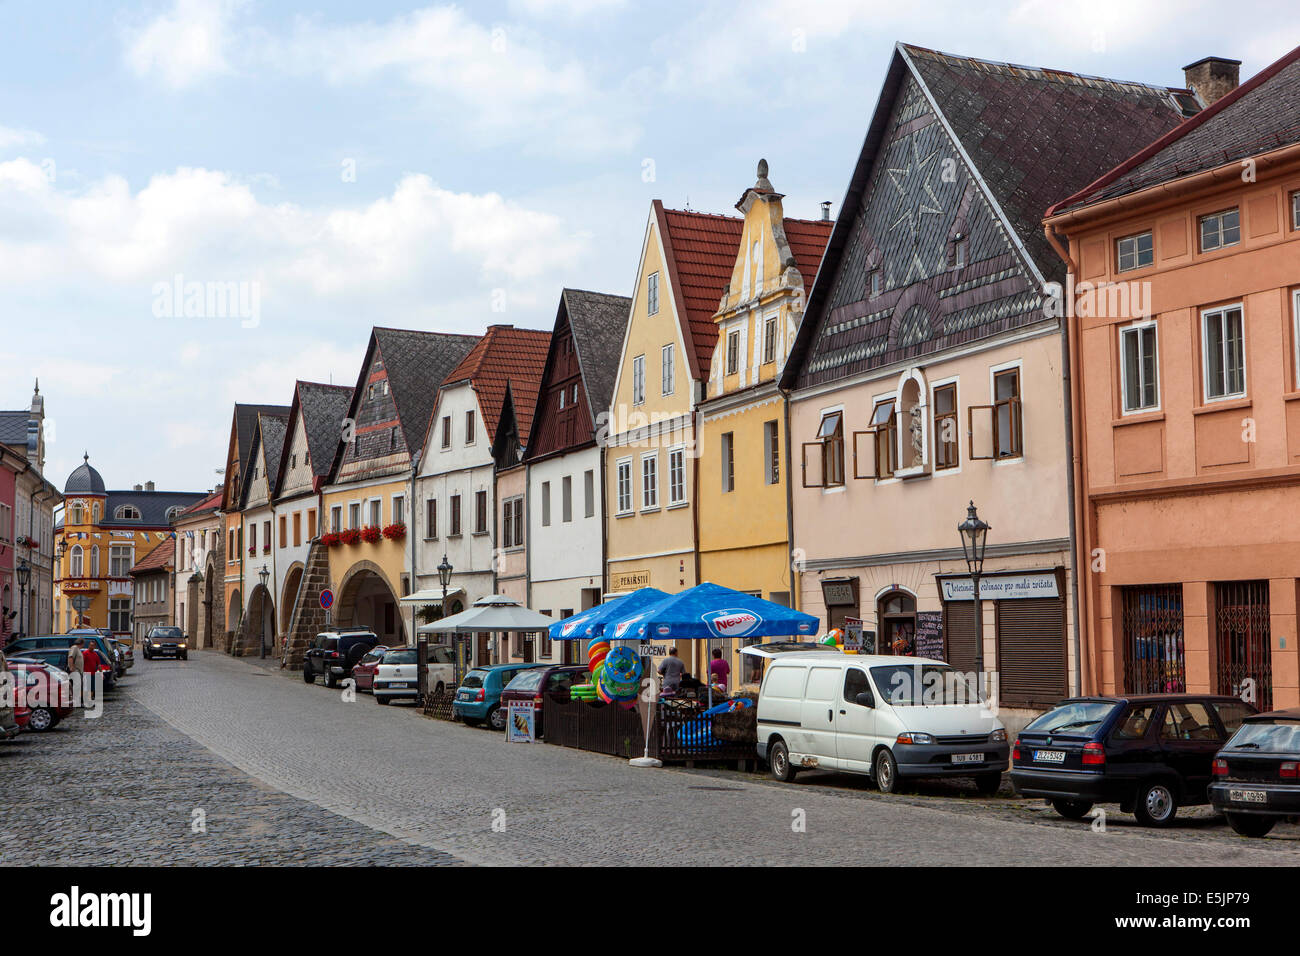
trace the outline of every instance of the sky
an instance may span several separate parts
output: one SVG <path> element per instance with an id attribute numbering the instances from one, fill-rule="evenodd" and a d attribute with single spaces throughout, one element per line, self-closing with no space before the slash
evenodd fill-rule
<path id="1" fill-rule="evenodd" d="M 0 362 L 0 408 L 26 407 L 36 377 L 47 400 L 47 475 L 59 487 L 87 451 L 111 489 L 154 480 L 160 489 L 202 491 L 219 483 L 234 402 L 290 404 L 294 379 L 354 384 L 371 325 L 476 333 L 492 322 L 549 330 L 564 286 L 630 295 L 650 203 L 728 214 L 766 157 L 788 217 L 817 218 L 826 199 L 836 216 L 895 42 L 902 41 L 958 54 L 1180 87 L 1183 65 L 1211 54 L 1241 59 L 1245 79 L 1300 43 L 1300 17 L 1281 20 L 1276 2 L 1178 0 L 1023 0 L 1012 2 L 765 0 L 732 3 L 613 0 L 526 0 L 426 5 L 188 0 L 133 4 L 0 0 Z"/>

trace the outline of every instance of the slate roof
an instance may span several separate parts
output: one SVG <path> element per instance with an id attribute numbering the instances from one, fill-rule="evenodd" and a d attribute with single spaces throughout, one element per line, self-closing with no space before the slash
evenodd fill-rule
<path id="1" fill-rule="evenodd" d="M 184 510 L 177 518 L 181 518 L 219 509 L 223 496 L 223 492 L 219 489 Z"/>
<path id="2" fill-rule="evenodd" d="M 114 528 L 123 529 L 167 529 L 171 525 L 166 513 L 174 507 L 183 510 L 208 496 L 201 492 L 186 492 L 109 490 L 106 497 L 103 517 L 98 527 L 108 529 Z M 132 505 L 142 514 L 139 520 L 117 519 L 113 516 L 121 505 Z"/>
<path id="3" fill-rule="evenodd" d="M 132 576 L 153 571 L 164 571 L 172 568 L 174 559 L 174 541 L 169 538 L 160 543 L 152 549 L 129 570 Z"/>
<path id="4" fill-rule="evenodd" d="M 600 412 L 609 408 L 618 371 L 618 364 L 632 304 L 630 297 L 566 288 L 561 293 L 562 306 L 568 317 L 593 421 Z"/>
<path id="5" fill-rule="evenodd" d="M 719 330 L 713 319 L 724 291 L 729 286 L 737 255 L 744 224 L 741 218 L 689 211 L 665 209 L 660 200 L 654 200 L 653 206 L 666 259 L 664 266 L 671 282 L 692 376 L 699 380 L 707 379 L 713 350 Z"/>
<path id="6" fill-rule="evenodd" d="M 485 435 L 495 436 L 508 382 L 511 387 L 520 442 L 526 447 L 551 337 L 551 331 L 515 328 L 508 325 L 492 325 L 473 348 L 442 382 L 444 387 L 468 380 L 478 397 Z"/>
<path id="7" fill-rule="evenodd" d="M 257 424 L 257 417 L 262 414 L 285 415 L 289 413 L 289 406 L 245 404 L 235 403 L 235 426 L 237 431 L 238 451 L 241 470 L 247 465 L 249 453 Z"/>
<path id="8" fill-rule="evenodd" d="M 1195 116 L 1159 138 L 1093 182 L 1049 210 L 1049 215 L 1110 199 L 1300 142 L 1300 46 Z"/>
<path id="9" fill-rule="evenodd" d="M 30 410 L 24 409 L 15 411 L 0 411 L 0 443 L 26 447 L 28 435 L 28 422 L 31 417 Z"/>
<path id="10" fill-rule="evenodd" d="M 262 448 L 268 487 L 268 499 L 274 499 L 279 472 L 284 439 L 288 426 L 288 411 L 281 415 L 266 413 L 257 415 L 257 424 L 252 443 L 250 447 L 250 453 L 255 453 L 258 448 Z M 248 478 L 250 461 L 243 465 L 244 479 L 242 483 L 239 506 L 242 510 L 247 505 L 249 490 L 254 482 Z"/>
<path id="11" fill-rule="evenodd" d="M 286 471 L 286 452 L 292 445 L 300 413 L 304 425 L 312 474 L 321 479 L 330 473 L 342 437 L 342 423 L 348 413 L 353 391 L 351 387 L 299 381 L 295 385 L 294 400 L 287 418 L 287 425 L 275 479 L 275 491 L 278 496 Z"/>
<path id="12" fill-rule="evenodd" d="M 476 344 L 477 336 L 375 327 L 371 333 L 381 353 L 408 450 L 422 448 L 439 387 L 449 371 L 455 367 Z M 361 374 L 366 375 L 371 357 L 369 353 Z"/>
<path id="13" fill-rule="evenodd" d="M 88 463 L 88 454 L 86 454 L 82 465 L 77 467 L 69 476 L 65 483 L 64 494 L 71 494 L 83 493 L 88 494 L 106 494 L 106 489 L 102 477 L 98 471 Z"/>

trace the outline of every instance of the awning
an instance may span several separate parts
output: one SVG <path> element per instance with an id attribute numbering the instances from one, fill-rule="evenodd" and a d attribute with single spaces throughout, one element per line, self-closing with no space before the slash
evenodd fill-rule
<path id="1" fill-rule="evenodd" d="M 741 648 L 739 654 L 768 659 L 772 658 L 784 653 L 792 653 L 812 651 L 823 651 L 836 652 L 841 651 L 839 647 L 813 642 L 805 642 L 783 641 L 752 645 Z"/>
<path id="2" fill-rule="evenodd" d="M 441 604 L 443 599 L 443 593 L 440 587 L 435 589 L 431 588 L 418 591 L 399 599 L 399 603 L 405 605 L 427 606 Z M 457 595 L 465 593 L 465 589 L 461 587 L 449 587 L 445 595 L 449 599 Z"/>

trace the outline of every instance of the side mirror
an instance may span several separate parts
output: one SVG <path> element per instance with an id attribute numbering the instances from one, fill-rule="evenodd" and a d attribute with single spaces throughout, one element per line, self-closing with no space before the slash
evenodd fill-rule
<path id="1" fill-rule="evenodd" d="M 874 708 L 874 696 L 868 691 L 866 692 L 862 692 L 856 695 L 855 703 L 863 707 Z"/>

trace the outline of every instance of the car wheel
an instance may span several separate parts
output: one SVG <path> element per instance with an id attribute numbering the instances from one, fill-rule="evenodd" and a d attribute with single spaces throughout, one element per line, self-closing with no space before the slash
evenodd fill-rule
<path id="1" fill-rule="evenodd" d="M 185 654 L 181 654 L 180 656 L 180 660 L 188 660 L 188 656 L 187 653 Z"/>
<path id="2" fill-rule="evenodd" d="M 375 695 L 375 700 L 377 704 L 383 705 L 387 705 L 391 702 L 387 696 Z"/>
<path id="3" fill-rule="evenodd" d="M 506 727 L 507 715 L 504 709 L 498 705 L 490 710 L 487 719 L 492 730 L 497 731 L 504 731 Z"/>
<path id="4" fill-rule="evenodd" d="M 1225 813 L 1228 824 L 1235 833 L 1242 836 L 1255 838 L 1262 837 L 1269 833 L 1275 825 L 1277 818 L 1250 814 Z"/>
<path id="5" fill-rule="evenodd" d="M 337 680 L 331 672 L 327 671 L 325 675 L 325 686 L 332 689 L 337 686 Z"/>
<path id="6" fill-rule="evenodd" d="M 1060 816 L 1072 820 L 1080 820 L 1087 816 L 1094 804 L 1088 801 L 1058 798 L 1051 801 L 1053 807 Z"/>
<path id="7" fill-rule="evenodd" d="M 875 779 L 878 789 L 883 793 L 895 793 L 900 791 L 900 785 L 896 761 L 889 749 L 882 749 L 878 754 L 875 761 Z"/>
<path id="8" fill-rule="evenodd" d="M 312 672 L 309 666 L 305 665 L 304 666 L 302 671 L 304 683 L 310 684 L 314 684 L 315 680 Z"/>
<path id="9" fill-rule="evenodd" d="M 36 732 L 43 732 L 51 729 L 56 722 L 51 711 L 46 708 L 33 708 L 31 712 L 30 718 L 27 726 L 29 730 Z"/>
<path id="10" fill-rule="evenodd" d="M 974 779 L 978 794 L 985 796 L 991 796 L 997 793 L 1001 787 L 1002 777 L 1001 772 L 991 772 L 977 775 Z"/>
<path id="11" fill-rule="evenodd" d="M 792 765 L 787 745 L 781 740 L 777 740 L 770 746 L 768 758 L 770 772 L 774 779 L 783 782 L 789 782 L 795 779 L 796 771 Z"/>
<path id="12" fill-rule="evenodd" d="M 1174 821 L 1178 808 L 1177 797 L 1167 780 L 1148 781 L 1140 787 L 1134 809 L 1135 816 L 1141 825 L 1151 827 L 1167 827 Z"/>
<path id="13" fill-rule="evenodd" d="M 481 720 L 476 718 L 464 717 L 462 720 L 465 726 L 475 728 L 481 725 Z"/>

